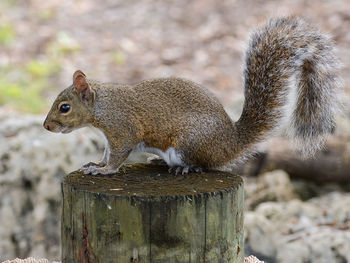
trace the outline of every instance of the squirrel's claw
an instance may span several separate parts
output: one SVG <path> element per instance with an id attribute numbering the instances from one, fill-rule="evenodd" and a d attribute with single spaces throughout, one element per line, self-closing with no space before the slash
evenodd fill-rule
<path id="1" fill-rule="evenodd" d="M 96 166 L 90 166 L 88 167 L 83 167 L 79 170 L 81 171 L 85 174 L 98 175 L 105 175 L 114 174 L 118 172 L 119 170 L 118 168 L 116 169 L 106 166 L 102 167 Z"/>
<path id="2" fill-rule="evenodd" d="M 187 166 L 188 167 L 183 167 L 181 174 L 184 175 L 189 173 L 189 167 Z"/>
<path id="3" fill-rule="evenodd" d="M 186 167 L 179 166 L 177 167 L 170 167 L 168 170 L 169 173 L 174 173 L 176 175 L 180 174 L 185 175 L 192 172 L 197 173 L 201 173 L 203 172 L 202 168 L 198 167 L 184 166 Z"/>
<path id="4" fill-rule="evenodd" d="M 83 169 L 91 167 L 95 166 L 93 167 L 101 167 L 105 165 L 103 162 L 96 162 L 98 163 L 92 162 L 90 162 L 84 165 L 80 168 L 80 171 L 83 171 Z"/>
<path id="5" fill-rule="evenodd" d="M 175 171 L 175 175 L 177 175 L 181 173 L 184 174 L 183 172 L 184 168 L 185 167 L 177 167 Z"/>
<path id="6" fill-rule="evenodd" d="M 118 169 L 109 169 L 105 167 L 101 167 L 103 168 L 98 168 L 94 169 L 91 173 L 93 175 L 108 175 L 117 173 L 120 170 Z"/>
<path id="7" fill-rule="evenodd" d="M 193 172 L 198 173 L 203 173 L 203 169 L 200 167 L 193 167 L 192 170 Z"/>

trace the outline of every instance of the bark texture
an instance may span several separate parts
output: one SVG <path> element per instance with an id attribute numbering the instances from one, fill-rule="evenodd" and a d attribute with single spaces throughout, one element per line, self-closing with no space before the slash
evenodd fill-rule
<path id="1" fill-rule="evenodd" d="M 122 173 L 111 176 L 87 176 L 75 171 L 67 176 L 62 183 L 63 202 L 62 225 L 62 262 L 104 263 L 149 262 L 165 263 L 178 262 L 220 262 L 241 263 L 244 259 L 243 234 L 243 182 L 241 178 L 230 173 L 220 172 L 209 172 L 201 174 L 190 174 L 186 176 L 175 176 L 167 173 L 167 167 L 163 166 L 137 164 L 130 166 L 124 166 Z"/>

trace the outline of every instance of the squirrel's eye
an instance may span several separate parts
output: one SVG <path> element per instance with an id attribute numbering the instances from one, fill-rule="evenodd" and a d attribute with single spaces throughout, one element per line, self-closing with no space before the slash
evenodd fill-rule
<path id="1" fill-rule="evenodd" d="M 69 104 L 62 104 L 59 109 L 60 112 L 63 113 L 67 113 L 70 109 L 71 108 Z"/>

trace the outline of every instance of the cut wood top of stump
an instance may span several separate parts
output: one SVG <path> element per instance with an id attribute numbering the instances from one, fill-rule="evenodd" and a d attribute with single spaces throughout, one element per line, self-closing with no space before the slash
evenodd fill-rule
<path id="1" fill-rule="evenodd" d="M 121 167 L 119 173 L 112 175 L 85 175 L 80 171 L 73 172 L 64 178 L 64 184 L 67 184 L 79 190 L 98 193 L 116 195 L 131 196 L 143 198 L 148 197 L 167 197 L 190 196 L 202 194 L 207 194 L 214 195 L 224 191 L 233 191 L 243 183 L 242 178 L 231 173 L 218 171 L 211 171 L 200 173 L 191 173 L 187 175 L 179 175 L 169 174 L 167 166 L 160 165 L 140 164 L 127 165 Z"/>

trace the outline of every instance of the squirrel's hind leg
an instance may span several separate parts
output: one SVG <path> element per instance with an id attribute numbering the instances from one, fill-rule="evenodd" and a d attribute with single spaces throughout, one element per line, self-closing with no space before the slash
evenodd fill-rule
<path id="1" fill-rule="evenodd" d="M 185 175 L 189 173 L 202 173 L 203 171 L 204 170 L 200 167 L 193 166 L 187 165 L 182 166 L 176 165 L 172 166 L 170 166 L 168 170 L 169 173 L 173 173 L 176 175 L 180 174 Z M 156 158 L 148 160 L 151 165 L 168 165 L 166 161 L 161 158 Z"/>

